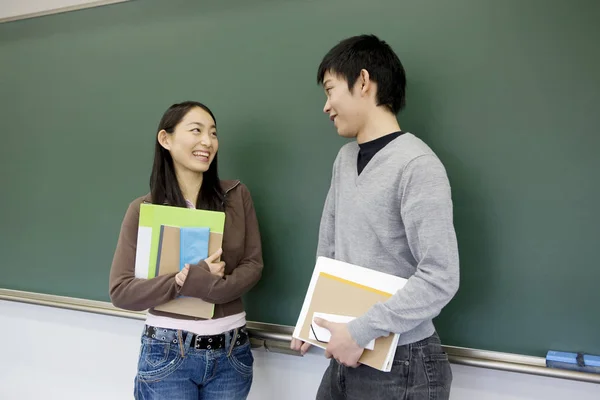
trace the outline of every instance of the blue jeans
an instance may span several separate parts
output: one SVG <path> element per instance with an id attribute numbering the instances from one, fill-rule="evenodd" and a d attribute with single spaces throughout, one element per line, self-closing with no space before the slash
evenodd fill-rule
<path id="1" fill-rule="evenodd" d="M 354 368 L 346 367 L 332 360 L 324 375 L 317 394 L 317 400 L 353 400 L 376 399 L 429 400 L 449 400 L 452 375 L 448 357 L 443 351 L 438 334 L 432 336 L 421 341 L 398 347 L 394 359 L 391 372 L 382 372 L 365 365 Z"/>
<path id="2" fill-rule="evenodd" d="M 134 398 L 140 400 L 176 399 L 181 400 L 242 400 L 247 398 L 252 383 L 254 358 L 251 352 L 249 339 L 239 346 L 233 341 L 231 332 L 226 333 L 224 348 L 216 350 L 196 349 L 192 342 L 192 335 L 182 331 L 168 330 L 169 334 L 164 337 L 153 338 L 142 336 L 137 375 L 135 379 Z"/>

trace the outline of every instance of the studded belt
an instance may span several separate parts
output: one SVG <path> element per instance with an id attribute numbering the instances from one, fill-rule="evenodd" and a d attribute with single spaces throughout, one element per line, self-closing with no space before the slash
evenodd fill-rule
<path id="1" fill-rule="evenodd" d="M 234 348 L 244 344 L 249 340 L 249 336 L 247 332 L 246 326 L 226 332 L 226 333 L 215 335 L 208 335 L 204 336 L 182 331 L 182 336 L 178 336 L 178 331 L 173 329 L 157 328 L 146 324 L 143 335 L 150 338 L 164 342 L 177 343 L 181 340 L 187 341 L 187 335 L 193 335 L 190 343 L 190 347 L 202 350 L 216 350 L 225 348 L 226 344 L 226 337 L 229 336 L 230 340 L 234 342 Z"/>

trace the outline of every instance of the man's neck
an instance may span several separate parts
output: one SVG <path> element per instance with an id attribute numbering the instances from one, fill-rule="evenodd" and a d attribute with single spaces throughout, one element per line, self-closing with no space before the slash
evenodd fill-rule
<path id="1" fill-rule="evenodd" d="M 396 116 L 391 113 L 382 107 L 377 107 L 371 114 L 367 120 L 363 129 L 361 129 L 356 138 L 358 143 L 360 144 L 374 140 L 394 132 L 400 131 L 400 127 Z"/>
<path id="2" fill-rule="evenodd" d="M 202 185 L 203 179 L 203 173 L 195 173 L 186 169 L 185 171 L 177 171 L 176 173 L 179 186 L 185 199 L 189 201 L 196 205 L 199 192 Z"/>

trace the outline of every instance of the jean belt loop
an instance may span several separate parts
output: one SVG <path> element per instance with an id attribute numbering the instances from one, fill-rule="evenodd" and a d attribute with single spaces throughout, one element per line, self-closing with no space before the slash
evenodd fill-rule
<path id="1" fill-rule="evenodd" d="M 231 336 L 230 341 L 231 342 L 229 346 L 228 357 L 230 356 L 236 343 L 237 339 L 238 332 L 238 328 L 235 328 L 234 332 L 233 330 L 233 335 Z"/>

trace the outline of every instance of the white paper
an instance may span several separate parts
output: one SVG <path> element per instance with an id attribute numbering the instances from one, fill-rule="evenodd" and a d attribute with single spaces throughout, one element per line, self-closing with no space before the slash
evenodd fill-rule
<path id="1" fill-rule="evenodd" d="M 138 229 L 138 233 L 136 253 L 135 262 L 135 277 L 138 278 L 148 279 L 148 272 L 150 261 L 150 257 L 152 234 L 152 227 L 144 227 L 140 226 Z"/>
<path id="2" fill-rule="evenodd" d="M 340 323 L 347 323 L 355 319 L 355 317 L 345 316 L 315 312 L 313 315 L 312 324 L 312 328 L 309 334 L 309 338 L 313 340 L 317 340 L 323 342 L 329 342 L 331 337 L 330 331 L 325 328 L 319 326 L 314 322 L 315 318 L 320 318 L 331 322 Z M 375 340 L 373 340 L 367 344 L 365 348 L 370 350 L 374 350 Z"/>

